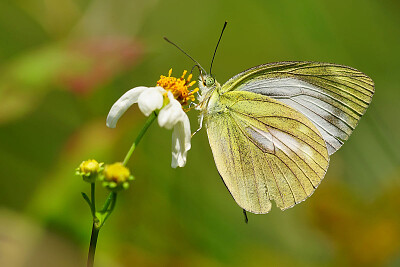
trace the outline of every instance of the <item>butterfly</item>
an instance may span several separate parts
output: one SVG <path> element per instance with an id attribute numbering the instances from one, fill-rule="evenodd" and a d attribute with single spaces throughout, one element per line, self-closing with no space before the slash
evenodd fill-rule
<path id="1" fill-rule="evenodd" d="M 327 172 L 330 156 L 336 152 L 349 137 L 370 104 L 374 93 L 374 82 L 368 76 L 356 69 L 342 65 L 327 63 L 294 61 L 271 63 L 254 67 L 237 74 L 221 86 L 211 74 L 212 63 L 208 75 L 200 64 L 175 44 L 164 38 L 194 61 L 200 72 L 199 83 L 200 95 L 197 107 L 200 112 L 200 130 L 204 122 L 209 142 L 217 169 L 225 185 L 238 205 L 244 210 L 257 214 L 265 214 L 271 210 L 273 200 L 281 210 L 288 209 L 305 200 L 315 191 Z M 214 61 L 215 55 L 227 22 L 225 22 L 211 62 Z"/>
<path id="2" fill-rule="evenodd" d="M 353 68 L 335 64 L 312 62 L 277 62 L 254 67 L 238 74 L 221 86 L 211 75 L 206 75 L 200 79 L 199 86 L 201 92 L 199 108 L 206 127 L 209 142 L 218 171 L 227 188 L 239 206 L 247 211 L 258 214 L 268 213 L 271 209 L 271 200 L 281 209 L 285 210 L 303 201 L 313 193 L 324 177 L 328 168 L 330 156 L 338 150 L 349 137 L 370 103 L 374 92 L 374 83 L 368 76 Z"/>

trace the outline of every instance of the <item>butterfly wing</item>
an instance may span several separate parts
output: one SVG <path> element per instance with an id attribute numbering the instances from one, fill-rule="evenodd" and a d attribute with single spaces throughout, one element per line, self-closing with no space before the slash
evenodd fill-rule
<path id="1" fill-rule="evenodd" d="M 208 112 L 205 117 L 209 141 L 217 168 L 226 186 L 240 207 L 254 213 L 268 213 L 271 208 L 271 200 L 275 201 L 278 207 L 283 210 L 289 208 L 302 201 L 312 194 L 323 178 L 328 167 L 329 157 L 324 140 L 315 126 L 301 113 L 285 104 L 263 95 L 245 91 L 230 91 L 221 95 L 215 94 L 217 101 L 211 99 L 208 108 Z"/>
<path id="2" fill-rule="evenodd" d="M 258 66 L 243 72 L 235 76 L 222 86 L 221 94 L 233 90 L 248 91 L 267 96 L 286 104 L 299 111 L 312 121 L 324 138 L 330 155 L 337 151 L 348 138 L 371 102 L 374 91 L 374 83 L 368 76 L 357 70 L 346 66 L 326 63 L 308 62 L 279 62 Z"/>

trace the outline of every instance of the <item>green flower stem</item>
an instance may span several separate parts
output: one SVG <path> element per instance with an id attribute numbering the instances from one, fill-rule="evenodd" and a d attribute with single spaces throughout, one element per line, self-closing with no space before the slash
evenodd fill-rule
<path id="1" fill-rule="evenodd" d="M 87 267 L 92 267 L 94 263 L 94 259 L 96 248 L 98 236 L 100 228 L 97 227 L 98 223 L 98 220 L 96 216 L 95 197 L 95 183 L 91 183 L 91 204 L 90 202 L 91 211 L 93 219 L 92 230 L 90 243 L 89 248 L 87 264 Z"/>
<path id="2" fill-rule="evenodd" d="M 95 183 L 93 183 L 95 182 L 91 183 L 91 205 L 90 205 L 91 207 L 92 217 L 95 218 L 96 209 L 95 200 Z"/>
<path id="3" fill-rule="evenodd" d="M 105 212 L 105 215 L 100 224 L 99 228 L 101 228 L 105 222 L 111 214 L 113 212 L 116 202 L 117 197 L 117 193 L 115 192 L 111 192 L 110 195 L 110 199 L 111 199 L 110 203 Z"/>
<path id="4" fill-rule="evenodd" d="M 113 192 L 110 192 L 106 200 L 106 201 L 103 206 L 100 212 L 103 213 L 105 213 L 110 205 L 113 198 Z"/>
<path id="5" fill-rule="evenodd" d="M 93 267 L 95 254 L 97 242 L 99 231 L 101 229 L 96 227 L 96 223 L 97 222 L 93 221 L 91 237 L 89 249 L 87 264 L 87 267 Z"/>
<path id="6" fill-rule="evenodd" d="M 96 250 L 97 241 L 100 229 L 104 224 L 107 219 L 113 211 L 115 206 L 117 196 L 117 192 L 111 192 L 105 203 L 102 211 L 96 214 L 96 212 L 93 218 L 92 230 L 89 248 L 88 258 L 87 265 L 88 267 L 92 267 L 94 263 L 94 259 Z"/>
<path id="7" fill-rule="evenodd" d="M 156 118 L 157 116 L 156 112 L 153 112 L 149 117 L 133 143 L 130 148 L 123 162 L 123 164 L 125 167 L 130 158 L 136 147 L 139 143 L 145 133 L 149 127 Z"/>

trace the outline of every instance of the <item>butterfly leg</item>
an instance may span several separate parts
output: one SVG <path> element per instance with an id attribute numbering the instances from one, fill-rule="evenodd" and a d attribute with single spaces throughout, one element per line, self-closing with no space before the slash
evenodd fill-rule
<path id="1" fill-rule="evenodd" d="M 196 133 L 202 129 L 203 121 L 203 116 L 202 114 L 199 118 L 199 123 L 200 125 L 198 129 L 193 133 L 192 133 L 191 137 L 193 137 Z"/>
<path id="2" fill-rule="evenodd" d="M 246 210 L 244 209 L 243 208 L 244 220 L 246 224 L 248 223 L 248 219 Z"/>
<path id="3" fill-rule="evenodd" d="M 191 102 L 188 107 L 188 109 L 192 109 L 194 106 L 196 108 L 197 105 L 193 102 Z"/>

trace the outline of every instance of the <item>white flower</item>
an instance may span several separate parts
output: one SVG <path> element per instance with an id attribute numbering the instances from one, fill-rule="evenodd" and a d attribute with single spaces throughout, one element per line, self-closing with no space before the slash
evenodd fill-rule
<path id="1" fill-rule="evenodd" d="M 171 165 L 173 168 L 185 166 L 187 153 L 191 146 L 191 134 L 189 118 L 183 110 L 180 102 L 175 99 L 173 94 L 161 87 L 157 86 L 158 87 L 137 87 L 128 91 L 115 102 L 108 115 L 106 125 L 111 128 L 115 128 L 119 119 L 126 111 L 129 107 L 136 103 L 138 103 L 139 108 L 144 115 L 148 116 L 153 112 L 159 110 L 158 119 L 158 124 L 162 127 L 169 129 L 173 128 L 172 139 L 172 161 Z M 164 99 L 164 94 L 167 92 L 169 103 L 163 107 Z"/>

